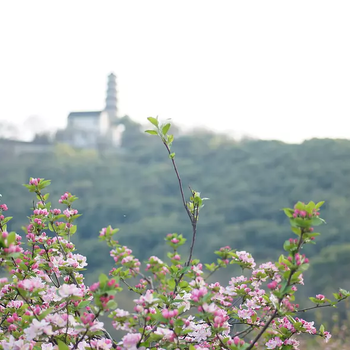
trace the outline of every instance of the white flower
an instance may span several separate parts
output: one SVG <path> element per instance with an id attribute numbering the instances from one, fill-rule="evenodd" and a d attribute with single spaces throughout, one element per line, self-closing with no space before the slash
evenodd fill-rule
<path id="1" fill-rule="evenodd" d="M 52 335 L 52 328 L 47 321 L 43 320 L 39 321 L 35 319 L 33 319 L 32 324 L 27 328 L 24 331 L 27 340 L 32 340 L 38 336 L 42 335 L 43 334 Z"/>

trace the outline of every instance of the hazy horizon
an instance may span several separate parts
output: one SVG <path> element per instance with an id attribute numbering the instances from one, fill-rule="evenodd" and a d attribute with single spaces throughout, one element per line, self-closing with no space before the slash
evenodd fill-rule
<path id="1" fill-rule="evenodd" d="M 58 4 L 39 0 L 31 1 L 1 2 L 0 7 L 0 25 L 3 52 L 0 67 L 0 119 L 21 125 L 29 116 L 38 116 L 49 127 L 64 127 L 69 111 L 103 110 L 108 73 L 113 72 L 117 75 L 119 116 L 127 115 L 143 125 L 149 116 L 157 116 L 161 119 L 171 118 L 174 123 L 187 129 L 196 126 L 211 130 L 295 143 L 310 138 L 350 138 L 350 102 L 350 48 L 347 44 L 350 31 L 350 3 L 346 1 L 329 2 L 323 1 L 265 2 L 198 1 L 169 3 L 162 1 L 132 2 L 110 1 L 62 1 Z"/>

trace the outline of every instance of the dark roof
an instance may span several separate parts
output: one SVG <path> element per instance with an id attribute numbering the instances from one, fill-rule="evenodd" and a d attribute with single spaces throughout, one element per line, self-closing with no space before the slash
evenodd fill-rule
<path id="1" fill-rule="evenodd" d="M 8 139 L 4 138 L 0 138 L 0 144 L 17 144 L 26 145 L 31 144 L 31 142 L 19 140 Z"/>
<path id="2" fill-rule="evenodd" d="M 85 116 L 94 117 L 99 117 L 101 113 L 101 111 L 89 111 L 85 112 L 73 112 L 69 113 L 68 118 L 85 117 Z"/>

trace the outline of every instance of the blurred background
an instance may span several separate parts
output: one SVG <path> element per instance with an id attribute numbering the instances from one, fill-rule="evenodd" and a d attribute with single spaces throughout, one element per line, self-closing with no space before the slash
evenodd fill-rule
<path id="1" fill-rule="evenodd" d="M 215 259 L 213 251 L 225 245 L 251 252 L 258 262 L 277 260 L 285 240 L 291 237 L 288 221 L 280 209 L 292 205 L 297 201 L 326 201 L 322 215 L 326 221 L 316 245 L 306 247 L 305 254 L 310 258 L 311 268 L 305 275 L 305 287 L 298 289 L 300 305 L 307 306 L 306 297 L 321 293 L 329 297 L 340 287 L 350 289 L 350 243 L 350 91 L 349 2 L 304 1 L 284 2 L 178 1 L 174 3 L 159 1 L 69 1 L 0 2 L 1 61 L 0 69 L 0 191 L 13 219 L 9 228 L 21 233 L 33 199 L 21 185 L 31 177 L 42 177 L 53 180 L 50 188 L 52 203 L 66 190 L 78 196 L 77 208 L 83 215 L 78 221 L 78 231 L 74 237 L 78 252 L 88 256 L 87 284 L 94 282 L 102 271 L 107 274 L 113 262 L 106 247 L 97 240 L 99 230 L 109 225 L 120 228 L 119 241 L 130 247 L 141 262 L 154 254 L 166 260 L 166 249 L 163 238 L 168 232 L 178 232 L 189 238 L 192 231 L 181 203 L 177 182 L 165 150 L 158 139 L 145 134 L 146 118 L 150 116 L 171 120 L 175 141 L 173 147 L 183 182 L 210 198 L 200 219 L 195 255 L 207 264 Z M 306 317 L 320 322 L 322 316 L 334 333 L 333 349 L 346 348 L 350 308 L 344 303 L 334 310 L 324 310 Z M 226 269 L 212 279 L 224 282 L 239 271 Z M 125 293 L 119 299 L 120 307 L 130 308 L 133 297 Z"/>

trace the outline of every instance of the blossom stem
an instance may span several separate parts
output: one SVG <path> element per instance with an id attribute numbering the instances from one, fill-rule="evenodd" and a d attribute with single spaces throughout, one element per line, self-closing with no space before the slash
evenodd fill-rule
<path id="1" fill-rule="evenodd" d="M 277 308 L 276 308 L 273 314 L 269 319 L 263 328 L 257 335 L 251 343 L 247 350 L 251 350 L 255 345 L 255 344 L 265 332 L 273 320 L 278 316 L 278 312 Z M 303 243 L 303 235 L 305 231 L 302 227 L 299 240 L 298 245 L 295 253 L 299 253 L 300 250 Z M 290 285 L 292 277 L 297 270 L 298 269 L 291 269 L 288 278 L 287 283 L 284 289 L 286 290 Z M 281 303 L 286 294 L 287 293 L 283 293 L 283 294 L 278 300 L 278 306 Z"/>

